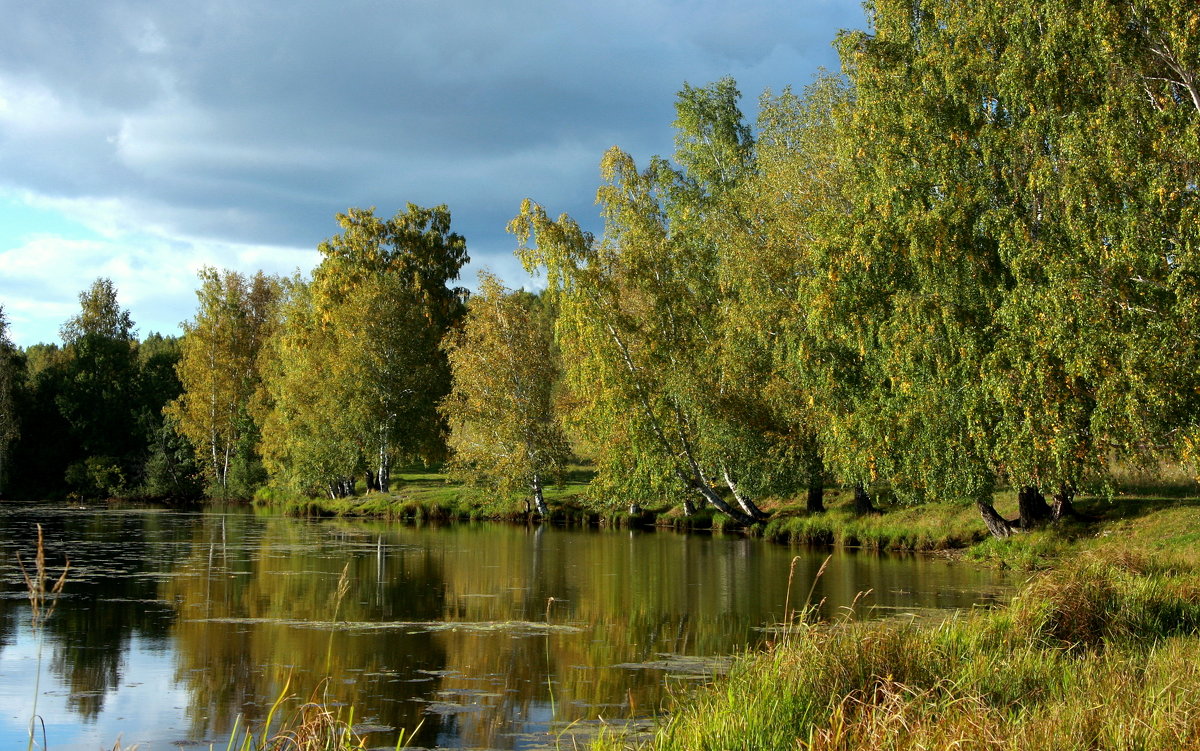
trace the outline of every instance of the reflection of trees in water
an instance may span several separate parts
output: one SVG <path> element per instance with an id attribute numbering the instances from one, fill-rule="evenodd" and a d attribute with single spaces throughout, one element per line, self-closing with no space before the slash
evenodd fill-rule
<path id="1" fill-rule="evenodd" d="M 422 694 L 433 677 L 413 670 L 441 671 L 444 663 L 433 635 L 414 627 L 377 628 L 380 623 L 435 620 L 442 611 L 441 558 L 428 549 L 400 548 L 378 534 L 350 534 L 329 525 L 309 525 L 286 519 L 267 519 L 251 534 L 239 534 L 236 546 L 218 546 L 200 536 L 190 558 L 167 585 L 167 596 L 177 602 L 183 617 L 175 630 L 178 658 L 177 677 L 187 684 L 192 737 L 225 733 L 240 713 L 252 724 L 261 721 L 290 674 L 292 695 L 348 703 L 359 708 L 359 719 L 400 728 L 416 727 L 422 705 L 410 700 Z M 337 602 L 338 581 L 347 563 L 351 587 L 339 608 Z"/>
<path id="2" fill-rule="evenodd" d="M 22 559 L 28 563 L 34 559 L 35 524 L 41 522 L 47 546 L 47 566 L 55 573 L 66 555 L 71 558 L 71 567 L 61 603 L 45 625 L 46 645 L 52 649 L 48 667 L 70 691 L 66 705 L 86 720 L 94 719 L 102 711 L 105 695 L 120 685 L 125 655 L 134 636 L 162 643 L 167 637 L 173 616 L 171 608 L 157 601 L 157 584 L 152 575 L 159 561 L 170 556 L 172 531 L 163 527 L 160 515 L 132 513 L 92 514 L 30 510 L 26 515 L 6 517 L 4 535 L 20 547 Z M 22 603 L 21 617 L 28 617 L 28 607 Z"/>
<path id="3" fill-rule="evenodd" d="M 66 600 L 51 622 L 52 668 L 76 694 L 71 707 L 87 718 L 101 711 L 103 694 L 120 684 L 123 656 L 133 637 L 165 640 L 176 652 L 176 679 L 187 688 L 191 738 L 221 738 L 239 713 L 258 723 L 291 673 L 291 694 L 353 704 L 359 720 L 410 730 L 426 719 L 414 743 L 504 748 L 532 724 L 651 714 L 665 701 L 669 690 L 694 685 L 667 655 L 712 655 L 755 645 L 765 637 L 759 626 L 783 620 L 789 563 L 797 551 L 734 536 L 710 538 L 669 533 L 601 532 L 493 525 L 419 529 L 382 523 L 310 522 L 245 514 L 217 515 L 96 514 L 78 518 L 56 517 L 46 539 L 71 540 L 74 566 Z M 835 614 L 864 588 L 875 588 L 871 603 L 953 605 L 970 601 L 982 577 L 929 560 L 839 554 L 814 589 L 813 600 L 826 599 L 826 614 Z M 796 566 L 791 603 L 800 607 L 825 554 L 804 552 Z M 14 618 L 27 612 L 21 600 L 0 600 L 0 644 L 13 638 Z M 339 576 L 347 562 L 351 586 L 332 627 Z M 420 624 L 444 621 L 465 625 L 446 631 Z"/>
<path id="4" fill-rule="evenodd" d="M 550 715 L 552 680 L 554 720 L 561 724 L 603 716 L 612 720 L 654 714 L 674 692 L 690 690 L 706 662 L 678 660 L 677 656 L 718 655 L 756 646 L 771 636 L 761 627 L 783 621 L 789 565 L 798 552 L 791 603 L 799 608 L 812 586 L 814 602 L 825 600 L 825 613 L 837 614 L 864 589 L 877 588 L 869 603 L 952 606 L 969 604 L 982 580 L 969 570 L 949 568 L 942 561 L 838 553 L 814 588 L 813 583 L 826 554 L 818 551 L 800 551 L 733 536 L 713 538 L 667 533 L 561 531 L 531 532 L 522 529 L 490 527 L 483 533 L 468 529 L 453 531 L 455 558 L 445 566 L 448 620 L 470 621 L 511 620 L 542 621 L 575 627 L 579 631 L 527 635 L 460 631 L 439 634 L 452 675 L 443 678 L 439 689 L 486 708 L 442 718 L 443 738 L 458 732 L 467 746 L 509 747 L 531 718 Z"/>
<path id="5" fill-rule="evenodd" d="M 490 539 L 476 541 L 471 530 L 457 531 L 455 564 L 446 566 L 447 621 L 549 621 L 551 626 L 569 626 L 571 631 L 550 630 L 544 633 L 455 631 L 441 634 L 449 669 L 456 673 L 442 679 L 440 687 L 446 696 L 486 707 L 482 710 L 454 714 L 441 720 L 443 735 L 452 730 L 472 747 L 508 747 L 514 742 L 508 736 L 525 730 L 530 717 L 548 717 L 553 698 L 556 722 L 568 722 L 602 716 L 617 718 L 654 712 L 665 697 L 665 670 L 614 667 L 629 663 L 662 662 L 662 655 L 727 653 L 731 643 L 753 642 L 762 609 L 753 607 L 764 596 L 757 585 L 742 585 L 755 558 L 746 554 L 750 547 L 713 545 L 713 541 L 668 534 L 566 532 L 493 527 L 485 530 Z M 787 561 L 785 549 L 777 557 Z"/>
<path id="6" fill-rule="evenodd" d="M 21 599 L 7 596 L 13 590 L 7 586 L 8 570 L 0 570 L 0 580 L 7 581 L 4 590 L 6 596 L 0 598 L 0 654 L 7 647 L 15 643 L 17 636 L 17 628 L 20 618 L 28 618 L 28 611 Z"/>

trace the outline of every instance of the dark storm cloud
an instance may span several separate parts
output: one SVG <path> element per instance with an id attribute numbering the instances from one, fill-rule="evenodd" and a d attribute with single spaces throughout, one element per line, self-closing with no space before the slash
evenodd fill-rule
<path id="1" fill-rule="evenodd" d="M 108 222 L 131 233 L 149 228 L 164 238 L 309 248 L 336 230 L 332 214 L 353 205 L 374 205 L 388 215 L 409 201 L 421 204 L 448 203 L 476 258 L 504 268 L 513 244 L 502 229 L 525 195 L 594 225 L 597 164 L 605 148 L 617 143 L 640 158 L 670 150 L 674 94 L 685 80 L 700 85 L 730 73 L 738 79 L 750 110 L 762 88 L 806 84 L 818 66 L 837 67 L 830 43 L 840 27 L 862 27 L 864 14 L 854 0 L 743 3 L 646 0 L 624 2 L 363 0 L 333 4 L 201 0 L 190 3 L 1 0 L 6 23 L 0 25 L 0 188 L 80 207 L 99 201 Z"/>

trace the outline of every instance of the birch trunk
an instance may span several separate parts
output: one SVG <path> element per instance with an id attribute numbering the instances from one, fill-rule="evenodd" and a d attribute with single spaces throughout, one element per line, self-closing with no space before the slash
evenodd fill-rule
<path id="1" fill-rule="evenodd" d="M 390 491 L 390 461 L 388 456 L 386 444 L 381 443 L 379 448 L 378 461 L 378 470 L 376 477 L 378 488 L 381 492 L 386 493 Z"/>
<path id="2" fill-rule="evenodd" d="M 725 481 L 733 496 L 741 508 L 746 514 L 755 519 L 760 520 L 764 519 L 768 516 L 748 497 L 743 495 L 739 490 L 736 483 L 730 475 L 727 469 L 722 464 L 722 474 Z"/>
<path id="3" fill-rule="evenodd" d="M 1064 518 L 1073 518 L 1078 519 L 1080 515 L 1073 505 L 1073 499 L 1075 495 L 1075 491 L 1073 487 L 1069 485 L 1065 485 L 1054 494 L 1051 515 L 1052 520 L 1057 521 Z"/>
<path id="4" fill-rule="evenodd" d="M 549 508 L 544 499 L 542 482 L 539 474 L 534 473 L 531 485 L 534 504 L 536 511 L 541 517 L 549 517 Z"/>
<path id="5" fill-rule="evenodd" d="M 740 524 L 748 526 L 755 522 L 754 518 L 731 506 L 705 481 L 700 473 L 696 472 L 693 479 L 695 487 L 710 505 L 733 519 Z"/>
<path id="6" fill-rule="evenodd" d="M 976 505 L 989 532 L 994 538 L 1003 539 L 1010 537 L 1013 532 L 1013 525 L 1003 518 L 995 509 L 989 496 L 988 498 L 980 498 L 976 500 Z"/>
<path id="7" fill-rule="evenodd" d="M 824 487 L 824 465 L 820 453 L 814 446 L 809 457 L 808 480 L 806 507 L 807 513 L 822 513 L 826 511 L 823 501 Z"/>
<path id="8" fill-rule="evenodd" d="M 220 471 L 220 483 L 223 491 L 223 495 L 227 495 L 229 466 L 231 457 L 232 445 L 230 445 L 225 448 L 223 462 Z"/>

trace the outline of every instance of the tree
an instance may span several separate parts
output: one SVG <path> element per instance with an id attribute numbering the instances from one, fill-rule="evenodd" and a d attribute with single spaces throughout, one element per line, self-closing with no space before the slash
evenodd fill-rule
<path id="1" fill-rule="evenodd" d="M 18 436 L 19 426 L 14 399 L 14 391 L 16 379 L 17 359 L 15 350 L 8 336 L 8 321 L 2 306 L 0 306 L 0 498 L 5 485 L 10 447 Z"/>
<path id="2" fill-rule="evenodd" d="M 60 332 L 64 342 L 61 387 L 54 397 L 59 410 L 70 426 L 70 432 L 78 447 L 76 458 L 66 469 L 69 483 L 79 492 L 89 495 L 120 495 L 132 487 L 141 468 L 146 441 L 138 422 L 140 378 L 136 349 L 137 343 L 130 314 L 119 305 L 112 280 L 101 278 L 80 294 L 80 313 L 65 322 Z"/>
<path id="3" fill-rule="evenodd" d="M 192 501 L 203 497 L 205 488 L 202 474 L 196 464 L 196 449 L 180 431 L 176 420 L 167 414 L 170 403 L 182 395 L 183 387 L 176 370 L 182 357 L 182 338 L 151 333 L 139 343 L 138 352 L 141 385 L 140 394 L 142 403 L 139 418 L 148 443 L 141 484 L 137 491 L 138 495 L 182 501 Z"/>
<path id="4" fill-rule="evenodd" d="M 854 86 L 854 117 L 846 140 L 854 200 L 843 234 L 845 251 L 829 266 L 834 290 L 864 314 L 833 317 L 851 323 L 843 340 L 861 354 L 872 392 L 855 437 L 877 449 L 903 445 L 903 452 L 879 451 L 882 473 L 909 496 L 973 497 L 992 534 L 1006 537 L 1016 526 L 995 513 L 990 500 L 993 485 L 1004 478 L 1021 490 L 1021 528 L 1049 515 L 1042 494 L 1055 497 L 1056 514 L 1069 513 L 1071 496 L 1084 484 L 1103 485 L 1111 456 L 1161 456 L 1180 436 L 1179 424 L 1195 414 L 1195 337 L 1178 337 L 1194 325 L 1195 270 L 1189 267 L 1195 229 L 1196 136 L 1195 47 L 1185 30 L 1197 22 L 1195 12 L 1174 3 L 1016 2 L 984 8 L 955 0 L 882 0 L 873 5 L 874 35 L 848 34 L 839 43 Z"/>
<path id="5" fill-rule="evenodd" d="M 263 392 L 257 404 L 257 418 L 261 427 L 261 450 L 265 466 L 273 482 L 310 494 L 324 492 L 333 497 L 349 494 L 353 476 L 362 467 L 362 455 L 348 431 L 344 405 L 338 401 L 330 368 L 337 360 L 336 339 L 320 322 L 309 285 L 298 278 L 284 284 L 285 293 L 279 309 L 280 325 L 263 351 Z"/>
<path id="6" fill-rule="evenodd" d="M 98 337 L 121 341 L 133 341 L 135 337 L 134 325 L 129 311 L 122 309 L 118 303 L 116 288 L 109 278 L 97 278 L 90 287 L 79 295 L 81 309 L 79 313 L 67 320 L 60 328 L 60 335 L 65 345 L 70 346 L 87 337 Z"/>
<path id="7" fill-rule="evenodd" d="M 938 67 L 938 56 L 955 37 L 938 37 L 941 21 L 924 4 L 881 2 L 874 7 L 875 34 L 845 35 L 839 44 L 854 92 L 841 148 L 850 200 L 848 212 L 832 226 L 818 302 L 831 304 L 841 351 L 854 355 L 849 382 L 829 430 L 837 454 L 857 454 L 873 474 L 889 481 L 901 499 L 966 498 L 976 502 L 989 526 L 998 519 L 990 500 L 996 483 L 991 446 L 995 407 L 982 381 L 983 364 L 995 345 L 995 312 L 1012 280 L 1000 258 L 995 239 L 979 231 L 978 217 L 990 205 L 971 137 L 986 126 L 986 102 L 969 103 L 972 93 L 956 100 L 947 79 L 960 71 Z"/>
<path id="8" fill-rule="evenodd" d="M 727 213 L 727 239 L 722 245 L 721 280 L 727 295 L 723 325 L 724 349 L 738 356 L 724 359 L 722 367 L 763 405 L 765 416 L 760 421 L 770 450 L 763 452 L 781 471 L 776 483 L 782 493 L 807 484 L 807 507 L 810 512 L 824 511 L 823 490 L 828 471 L 850 484 L 864 486 L 872 481 L 869 458 L 855 441 L 841 441 L 837 428 L 860 388 L 857 352 L 851 352 L 840 338 L 835 312 L 840 296 L 828 294 L 827 257 L 837 253 L 836 229 L 849 210 L 848 171 L 841 144 L 852 101 L 851 90 L 844 77 L 823 73 L 798 96 L 788 89 L 776 96 L 766 93 L 761 101 L 754 171 L 730 197 L 737 210 Z M 864 490 L 856 494 L 863 512 L 873 510 Z"/>
<path id="9" fill-rule="evenodd" d="M 754 467 L 754 458 L 765 454 L 754 415 L 765 414 L 752 386 L 737 379 L 754 360 L 722 338 L 722 319 L 729 302 L 721 285 L 721 248 L 728 238 L 728 224 L 736 210 L 730 198 L 753 169 L 753 139 L 737 104 L 739 93 L 731 78 L 700 88 L 685 85 L 677 98 L 676 167 L 657 156 L 641 171 L 627 153 L 613 147 L 600 162 L 603 183 L 596 194 L 605 219 L 605 235 L 598 244 L 567 217 L 552 222 L 541 208 L 527 201 L 510 227 L 519 237 L 526 268 L 543 267 L 548 272 L 550 293 L 560 309 L 558 336 L 576 393 L 588 395 L 580 400 L 579 419 L 588 434 L 602 436 L 599 483 L 630 492 L 683 497 L 685 512 L 693 511 L 692 494 L 743 524 L 763 515 L 745 491 L 748 485 L 762 487 L 764 462 Z M 725 484 L 737 505 L 729 504 L 714 484 Z"/>
<path id="10" fill-rule="evenodd" d="M 476 482 L 486 482 L 505 495 L 524 488 L 530 492 L 535 511 L 544 517 L 550 513 L 542 492 L 546 479 L 560 473 L 570 455 L 567 440 L 555 417 L 551 398 L 557 371 L 551 357 L 549 340 L 522 298 L 506 291 L 495 276 L 481 271 L 479 293 L 473 297 L 462 326 L 443 343 L 451 368 L 453 386 L 440 408 L 450 426 L 451 470 Z"/>
<path id="11" fill-rule="evenodd" d="M 221 272 L 205 266 L 199 273 L 201 285 L 197 292 L 199 307 L 194 318 L 185 323 L 180 358 L 176 368 L 184 392 L 166 408 L 171 420 L 196 449 L 197 459 L 212 487 L 224 495 L 229 492 L 231 469 L 254 460 L 251 455 L 257 436 L 250 412 L 250 403 L 260 386 L 259 351 L 271 333 L 274 320 L 273 307 L 280 295 L 280 280 L 258 272 L 251 278 L 232 271 Z"/>
<path id="12" fill-rule="evenodd" d="M 352 209 L 336 218 L 344 231 L 321 244 L 322 261 L 308 284 L 296 279 L 283 312 L 280 332 L 271 349 L 271 376 L 265 392 L 263 453 L 273 474 L 310 493 L 320 487 L 337 496 L 353 489 L 353 474 L 366 471 L 369 489 L 389 490 L 392 464 L 399 458 L 439 459 L 444 455 L 445 425 L 436 407 L 449 390 L 449 365 L 439 346 L 444 334 L 459 321 L 464 310 L 465 290 L 448 286 L 468 259 L 464 238 L 450 231 L 450 213 L 445 206 L 426 209 L 411 204 L 388 221 L 375 217 L 373 209 Z"/>
<path id="13" fill-rule="evenodd" d="M 80 453 L 77 441 L 56 400 L 66 383 L 66 354 L 57 344 L 35 344 L 24 349 L 17 358 L 13 386 L 13 404 L 18 426 L 18 437 L 10 446 L 8 488 L 15 497 L 34 498 L 59 498 L 67 492 L 64 469 L 79 459 Z"/>

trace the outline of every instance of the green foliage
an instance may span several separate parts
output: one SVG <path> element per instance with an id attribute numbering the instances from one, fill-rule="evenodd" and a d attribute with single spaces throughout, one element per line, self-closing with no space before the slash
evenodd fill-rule
<path id="1" fill-rule="evenodd" d="M 690 513 L 692 493 L 744 523 L 759 512 L 749 499 L 734 490 L 745 475 L 741 460 L 759 451 L 745 449 L 754 432 L 744 430 L 747 393 L 720 368 L 720 319 L 723 303 L 716 275 L 720 229 L 715 217 L 725 211 L 727 196 L 744 177 L 752 165 L 753 139 L 737 105 L 738 91 L 729 78 L 701 90 L 686 85 L 677 98 L 677 159 L 681 171 L 656 156 L 643 171 L 621 150 L 613 147 L 601 161 L 602 184 L 597 195 L 607 227 L 601 243 L 581 231 L 568 216 L 552 222 L 541 207 L 527 201 L 510 227 L 522 244 L 521 257 L 527 268 L 545 268 L 551 297 L 559 311 L 557 341 L 562 350 L 574 406 L 574 425 L 598 445 L 599 491 L 631 500 L 664 495 L 683 498 Z M 731 508 L 714 488 L 712 478 L 723 478 L 743 508 Z"/>
<path id="2" fill-rule="evenodd" d="M 262 383 L 258 356 L 276 324 L 275 306 L 281 294 L 281 282 L 260 272 L 249 278 L 233 271 L 219 272 L 210 266 L 200 269 L 199 307 L 194 318 L 184 324 L 185 334 L 176 366 L 182 393 L 166 407 L 177 429 L 195 448 L 195 459 L 204 473 L 212 496 L 248 498 L 253 489 L 240 482 L 231 487 L 231 477 L 236 468 L 252 465 L 258 461 L 254 448 L 257 432 L 251 417 L 252 402 Z"/>
<path id="3" fill-rule="evenodd" d="M 90 287 L 79 295 L 81 310 L 65 322 L 60 329 L 60 335 L 65 345 L 70 346 L 86 336 L 122 341 L 132 341 L 134 337 L 134 325 L 129 311 L 121 308 L 117 300 L 116 288 L 110 279 L 98 278 Z"/>
<path id="4" fill-rule="evenodd" d="M 123 496 L 130 488 L 123 468 L 117 458 L 106 456 L 88 456 L 85 460 L 71 464 L 66 471 L 66 481 L 80 496 L 87 498 L 113 498 Z"/>
<path id="5" fill-rule="evenodd" d="M 450 215 L 445 206 L 426 209 L 412 205 L 388 221 L 376 218 L 372 210 L 353 209 L 337 216 L 343 232 L 320 245 L 323 260 L 308 283 L 297 278 L 288 284 L 286 298 L 280 309 L 279 328 L 264 353 L 265 384 L 257 411 L 262 429 L 262 450 L 265 467 L 273 480 L 305 493 L 325 492 L 335 497 L 353 492 L 353 475 L 368 473 L 370 488 L 388 490 L 392 464 L 407 457 L 442 458 L 445 428 L 436 406 L 449 390 L 449 365 L 439 346 L 443 336 L 462 317 L 465 290 L 447 287 L 467 260 L 464 238 L 449 231 Z"/>
<path id="6" fill-rule="evenodd" d="M 68 488 L 86 497 L 118 495 L 134 487 L 144 459 L 142 453 L 147 443 L 141 418 L 141 372 L 131 316 L 117 302 L 116 291 L 110 280 L 98 279 L 80 295 L 80 312 L 62 326 L 64 346 L 54 365 L 55 375 L 40 382 L 52 390 L 54 403 L 69 427 L 70 437 L 75 447 L 74 461 L 57 471 L 65 472 Z"/>
<path id="7" fill-rule="evenodd" d="M 179 433 L 174 419 L 165 418 L 150 437 L 151 442 L 144 470 L 142 485 L 138 488 L 138 495 L 180 501 L 196 501 L 205 494 L 200 471 L 195 462 L 195 449 L 189 441 Z"/>
<path id="8" fill-rule="evenodd" d="M 544 517 L 549 511 L 543 492 L 545 482 L 560 475 L 570 454 L 567 440 L 555 417 L 552 400 L 556 369 L 547 332 L 539 326 L 525 300 L 506 290 L 492 274 L 480 273 L 479 293 L 472 299 L 461 328 L 443 343 L 452 370 L 453 386 L 440 408 L 450 426 L 451 472 L 475 484 L 485 484 L 506 495 L 521 491 L 531 492 L 533 505 L 526 501 L 526 511 L 534 508 Z"/>
<path id="9" fill-rule="evenodd" d="M 1114 462 L 1145 467 L 1200 458 L 1200 261 L 1200 12 L 1179 0 L 1130 3 L 1009 0 L 985 6 L 955 0 L 877 0 L 868 6 L 872 29 L 840 36 L 841 75 L 823 73 L 801 91 L 763 95 L 756 133 L 743 117 L 733 79 L 682 88 L 676 98 L 675 153 L 640 164 L 618 147 L 602 155 L 597 200 L 606 227 L 600 238 L 526 200 L 511 224 L 523 265 L 548 277 L 537 327 L 523 303 L 481 301 L 455 344 L 441 344 L 463 317 L 465 292 L 450 286 L 468 256 L 445 207 L 409 207 L 387 220 L 364 208 L 337 215 L 342 232 L 321 244 L 322 261 L 310 281 L 292 280 L 277 311 L 275 281 L 203 270 L 199 310 L 180 346 L 178 371 L 184 391 L 170 409 L 177 431 L 194 445 L 211 484 L 248 494 L 260 477 L 255 445 L 273 481 L 296 492 L 343 494 L 388 489 L 392 464 L 411 457 L 443 460 L 448 416 L 456 421 L 457 465 L 507 489 L 534 483 L 517 426 L 551 424 L 507 398 L 533 369 L 513 353 L 546 349 L 533 330 L 550 326 L 563 373 L 537 381 L 537 412 L 558 403 L 571 438 L 596 453 L 592 501 L 636 507 L 667 502 L 692 515 L 700 502 L 745 525 L 763 516 L 754 499 L 811 489 L 809 511 L 819 512 L 825 482 L 888 490 L 901 504 L 975 504 L 991 533 L 1001 538 L 1032 525 L 1048 499 L 1067 517 L 1076 493 L 1114 493 Z M 150 456 L 158 488 L 171 473 L 174 447 L 154 408 L 179 388 L 166 371 L 174 344 L 152 336 L 139 346 L 110 281 L 101 279 L 81 296 L 81 312 L 63 325 L 64 347 L 33 347 L 0 370 L 0 448 L 21 428 L 7 463 L 61 491 L 64 468 L 89 492 L 140 485 Z M 992 498 L 1001 487 L 1025 491 L 1020 526 L 998 515 Z M 483 322 L 513 315 L 525 338 L 504 350 Z M 828 535 L 807 517 L 789 536 Z M 936 535 L 914 540 L 903 544 L 941 545 Z"/>
<path id="10" fill-rule="evenodd" d="M 0 497 L 2 497 L 5 485 L 10 446 L 18 435 L 19 425 L 13 394 L 16 383 L 16 373 L 18 365 L 15 349 L 8 337 L 7 330 L 8 323 L 2 306 L 0 306 Z"/>

